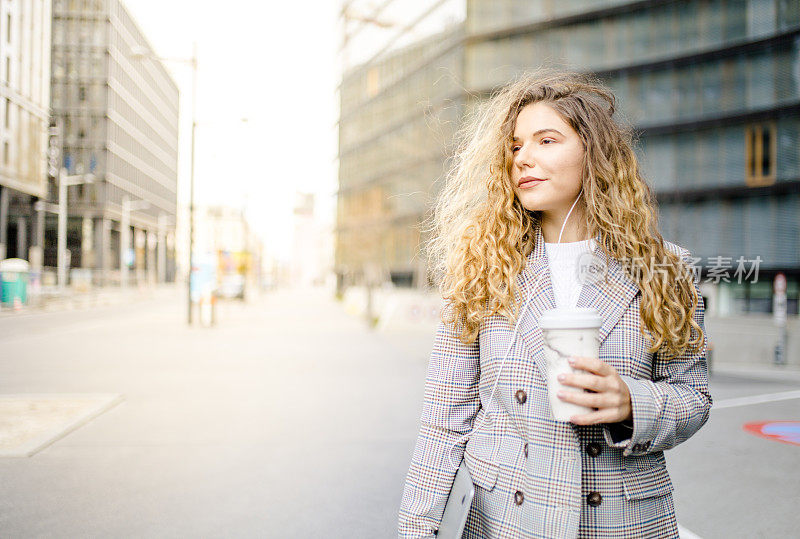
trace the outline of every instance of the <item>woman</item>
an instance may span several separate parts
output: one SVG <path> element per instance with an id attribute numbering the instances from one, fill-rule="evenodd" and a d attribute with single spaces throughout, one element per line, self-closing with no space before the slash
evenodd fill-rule
<path id="1" fill-rule="evenodd" d="M 400 513 L 399 531 L 401 537 L 431 537 L 436 533 L 458 464 L 464 459 L 476 487 L 464 537 L 679 537 L 663 451 L 691 437 L 707 420 L 712 401 L 708 390 L 702 298 L 689 269 L 689 251 L 663 240 L 657 229 L 655 200 L 638 169 L 630 134 L 613 119 L 615 100 L 610 91 L 592 79 L 569 73 L 528 73 L 496 93 L 465 123 L 457 156 L 438 203 L 430 252 L 438 264 L 446 306 L 430 360 L 420 431 L 407 478 Z M 573 366 L 587 373 L 567 375 L 561 383 L 588 390 L 558 396 L 563 400 L 595 409 L 563 423 L 552 418 L 547 399 L 538 315 L 552 307 L 595 307 L 602 315 L 599 358 L 574 358 Z M 602 267 L 602 276 L 585 269 Z"/>

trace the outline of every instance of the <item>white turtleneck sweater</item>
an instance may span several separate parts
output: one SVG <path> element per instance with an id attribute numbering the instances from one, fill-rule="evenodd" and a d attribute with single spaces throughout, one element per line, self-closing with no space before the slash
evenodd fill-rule
<path id="1" fill-rule="evenodd" d="M 546 252 L 556 304 L 557 308 L 572 308 L 576 306 L 580 293 L 583 284 L 579 277 L 577 264 L 581 256 L 594 250 L 596 243 L 592 238 L 582 241 L 563 243 L 545 243 Z"/>

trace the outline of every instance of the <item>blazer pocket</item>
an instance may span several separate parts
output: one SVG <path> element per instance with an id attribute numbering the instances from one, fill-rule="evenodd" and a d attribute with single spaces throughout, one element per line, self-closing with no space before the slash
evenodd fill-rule
<path id="1" fill-rule="evenodd" d="M 465 450 L 464 459 L 468 468 L 474 484 L 488 490 L 492 490 L 496 483 L 499 471 L 499 465 L 495 464 L 489 462 L 474 456 Z"/>
<path id="2" fill-rule="evenodd" d="M 622 472 L 624 495 L 627 500 L 643 499 L 661 496 L 671 493 L 674 489 L 665 465 L 659 465 L 649 468 L 634 470 L 626 470 Z"/>

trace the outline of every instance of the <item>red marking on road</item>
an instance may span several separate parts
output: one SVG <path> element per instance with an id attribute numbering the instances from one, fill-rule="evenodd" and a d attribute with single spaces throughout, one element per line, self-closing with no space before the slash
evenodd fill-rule
<path id="1" fill-rule="evenodd" d="M 743 429 L 752 434 L 765 438 L 789 444 L 800 446 L 800 421 L 767 421 L 765 422 L 757 422 L 744 424 Z"/>

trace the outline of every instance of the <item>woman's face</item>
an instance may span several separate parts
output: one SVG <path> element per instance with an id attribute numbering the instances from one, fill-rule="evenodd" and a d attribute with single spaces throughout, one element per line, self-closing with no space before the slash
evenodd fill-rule
<path id="1" fill-rule="evenodd" d="M 580 192 L 583 168 L 584 147 L 579 135 L 551 108 L 545 103 L 538 102 L 527 105 L 520 111 L 515 126 L 512 145 L 513 160 L 511 170 L 512 187 L 525 210 L 546 212 L 550 216 L 563 218 Z"/>

